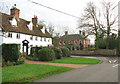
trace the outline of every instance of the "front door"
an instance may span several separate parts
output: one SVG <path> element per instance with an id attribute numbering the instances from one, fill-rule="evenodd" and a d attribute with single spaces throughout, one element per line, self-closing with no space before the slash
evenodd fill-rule
<path id="1" fill-rule="evenodd" d="M 28 48 L 29 41 L 25 40 L 23 42 L 22 40 L 23 46 L 23 53 L 25 53 L 25 55 L 28 55 L 28 50 L 29 46 Z"/>

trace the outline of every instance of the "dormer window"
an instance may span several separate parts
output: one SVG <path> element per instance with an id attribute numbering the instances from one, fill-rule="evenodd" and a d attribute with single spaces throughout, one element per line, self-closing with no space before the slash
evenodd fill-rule
<path id="1" fill-rule="evenodd" d="M 44 27 L 41 29 L 42 33 L 45 33 L 45 27 Z"/>
<path id="2" fill-rule="evenodd" d="M 17 19 L 15 17 L 11 19 L 10 22 L 12 26 L 13 27 L 17 27 Z"/>
<path id="3" fill-rule="evenodd" d="M 31 22 L 26 26 L 30 29 L 28 30 L 33 30 L 33 23 Z"/>

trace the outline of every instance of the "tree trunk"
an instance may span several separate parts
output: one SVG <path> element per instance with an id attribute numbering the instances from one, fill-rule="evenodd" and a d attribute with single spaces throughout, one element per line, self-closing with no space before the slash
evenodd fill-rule
<path id="1" fill-rule="evenodd" d="M 110 39 L 109 41 L 110 37 L 110 27 L 108 27 L 107 36 L 106 45 L 106 49 L 109 49 L 109 45 Z"/>

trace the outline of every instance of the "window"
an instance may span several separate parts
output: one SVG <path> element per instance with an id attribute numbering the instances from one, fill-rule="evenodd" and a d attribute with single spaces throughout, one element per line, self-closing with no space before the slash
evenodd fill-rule
<path id="1" fill-rule="evenodd" d="M 48 38 L 48 42 L 50 42 L 50 38 Z"/>
<path id="2" fill-rule="evenodd" d="M 9 32 L 8 35 L 8 37 L 12 38 L 12 33 Z"/>
<path id="3" fill-rule="evenodd" d="M 63 41 L 63 45 L 65 45 L 65 41 Z"/>
<path id="4" fill-rule="evenodd" d="M 46 41 L 46 37 L 44 37 L 44 41 Z"/>
<path id="5" fill-rule="evenodd" d="M 62 43 L 60 39 L 59 44 L 60 46 Z"/>
<path id="6" fill-rule="evenodd" d="M 77 45 L 77 40 L 76 41 L 75 39 L 74 44 Z"/>
<path id="7" fill-rule="evenodd" d="M 31 49 L 33 46 L 34 45 L 30 45 Z"/>
<path id="8" fill-rule="evenodd" d="M 31 35 L 30 40 L 33 40 L 33 36 L 32 37 Z"/>
<path id="9" fill-rule="evenodd" d="M 68 41 L 68 44 L 71 44 L 71 41 Z"/>
<path id="10" fill-rule="evenodd" d="M 79 40 L 79 44 L 81 45 L 81 40 Z"/>
<path id="11" fill-rule="evenodd" d="M 10 37 L 10 33 L 8 33 L 8 37 Z"/>
<path id="12" fill-rule="evenodd" d="M 36 42 L 38 39 L 36 35 L 36 37 Z"/>
<path id="13" fill-rule="evenodd" d="M 41 40 L 42 42 L 42 38 L 41 36 Z"/>
<path id="14" fill-rule="evenodd" d="M 16 37 L 18 39 L 20 39 L 20 34 L 17 34 Z"/>

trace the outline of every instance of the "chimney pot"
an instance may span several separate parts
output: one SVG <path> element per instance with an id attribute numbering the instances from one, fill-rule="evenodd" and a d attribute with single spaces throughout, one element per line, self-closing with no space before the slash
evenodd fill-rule
<path id="1" fill-rule="evenodd" d="M 82 31 L 80 30 L 79 30 L 79 31 L 80 36 Z"/>
<path id="2" fill-rule="evenodd" d="M 13 5 L 16 6 L 16 4 Z"/>
<path id="3" fill-rule="evenodd" d="M 65 35 L 68 35 L 68 31 L 65 31 Z"/>

